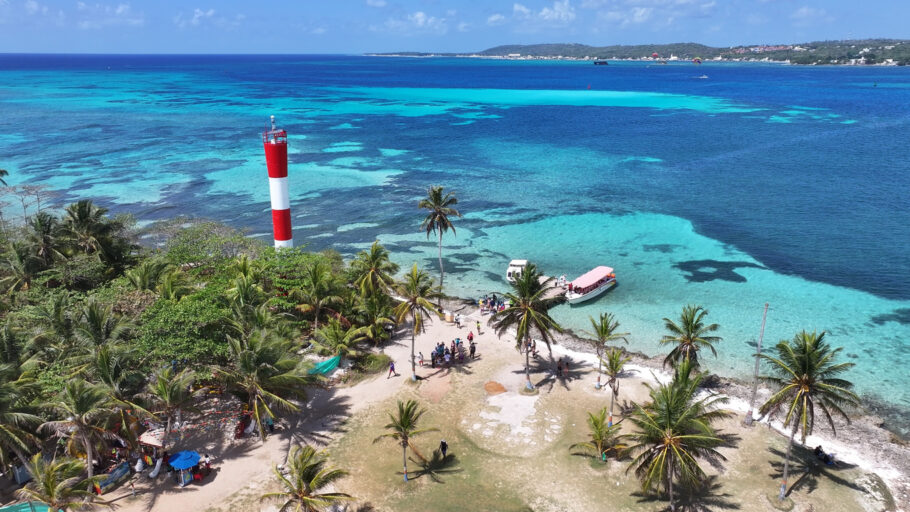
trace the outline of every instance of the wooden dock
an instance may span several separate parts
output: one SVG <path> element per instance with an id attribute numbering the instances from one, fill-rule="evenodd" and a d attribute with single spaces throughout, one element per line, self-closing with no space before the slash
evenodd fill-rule
<path id="1" fill-rule="evenodd" d="M 545 292 L 544 297 L 546 299 L 552 298 L 564 295 L 566 292 L 566 290 L 557 284 L 557 278 L 554 277 L 552 278 L 548 276 L 540 276 L 540 283 L 544 283 L 548 279 L 552 279 L 550 286 Z"/>

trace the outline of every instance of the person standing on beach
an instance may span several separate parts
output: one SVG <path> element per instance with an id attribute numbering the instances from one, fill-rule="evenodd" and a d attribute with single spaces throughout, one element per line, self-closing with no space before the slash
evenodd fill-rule
<path id="1" fill-rule="evenodd" d="M 481 322 L 478 320 L 476 323 L 476 327 L 479 335 L 481 334 Z"/>
<path id="2" fill-rule="evenodd" d="M 472 360 L 475 359 L 476 344 L 472 341 L 471 341 L 469 346 L 470 356 Z"/>
<path id="3" fill-rule="evenodd" d="M 389 366 L 389 375 L 388 373 L 387 379 L 391 377 L 394 374 L 396 376 L 398 375 L 395 369 L 395 365 L 393 360 L 392 362 L 390 359 Z"/>
<path id="4" fill-rule="evenodd" d="M 446 455 L 448 447 L 448 445 L 444 439 L 440 441 L 439 449 L 443 457 L 443 459 Z"/>

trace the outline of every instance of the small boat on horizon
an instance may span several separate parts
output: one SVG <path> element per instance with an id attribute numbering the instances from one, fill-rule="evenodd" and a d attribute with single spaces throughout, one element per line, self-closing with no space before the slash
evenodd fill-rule
<path id="1" fill-rule="evenodd" d="M 568 283 L 568 289 L 565 295 L 567 300 L 570 305 L 580 303 L 591 299 L 598 296 L 616 284 L 616 279 L 613 267 L 599 266 Z"/>

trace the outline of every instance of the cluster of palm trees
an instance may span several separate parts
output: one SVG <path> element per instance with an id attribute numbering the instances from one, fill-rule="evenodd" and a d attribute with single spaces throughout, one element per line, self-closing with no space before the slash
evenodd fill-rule
<path id="1" fill-rule="evenodd" d="M 613 408 L 619 389 L 619 378 L 628 359 L 620 348 L 608 344 L 627 340 L 628 333 L 619 333 L 619 322 L 609 312 L 590 319 L 592 331 L 587 333 L 598 357 L 597 385 L 600 389 L 600 374 L 605 373 L 611 392 L 609 416 L 606 407 L 588 415 L 589 440 L 572 445 L 570 449 L 597 457 L 606 462 L 608 456 L 633 456 L 629 466 L 639 478 L 645 492 L 664 491 L 669 498 L 671 509 L 675 509 L 674 485 L 691 494 L 702 488 L 707 480 L 698 460 L 718 463 L 724 459 L 717 449 L 728 444 L 727 438 L 719 433 L 714 425 L 730 415 L 720 408 L 727 399 L 711 393 L 698 393 L 706 374 L 701 371 L 700 353 L 707 350 L 716 356 L 715 344 L 723 340 L 714 333 L 720 329 L 716 323 L 707 323 L 708 311 L 702 306 L 686 305 L 677 320 L 663 318 L 667 334 L 660 339 L 661 344 L 673 346 L 663 362 L 674 369 L 673 381 L 650 388 L 649 401 L 643 405 L 635 404 L 626 418 L 636 430 L 628 434 L 620 434 L 619 423 L 613 424 Z M 802 432 L 802 442 L 812 432 L 817 409 L 834 429 L 833 415 L 849 422 L 848 409 L 859 406 L 859 399 L 843 375 L 854 364 L 836 361 L 841 348 L 833 349 L 824 341 L 825 333 L 802 331 L 790 340 L 782 340 L 775 348 L 776 355 L 761 354 L 769 367 L 769 374 L 762 379 L 774 388 L 774 394 L 759 408 L 762 414 L 784 413 L 782 423 L 791 430 L 779 498 L 785 499 L 792 444 L 797 432 Z M 492 316 L 491 322 L 499 336 L 514 330 L 517 348 L 524 354 L 527 389 L 534 389 L 530 377 L 530 345 L 534 334 L 550 348 L 553 334 L 563 330 L 547 312 L 561 300 L 544 296 L 549 284 L 532 263 L 512 285 L 512 291 L 505 296 L 510 306 Z"/>
<path id="2" fill-rule="evenodd" d="M 96 206 L 91 200 L 81 200 L 66 207 L 61 218 L 45 211 L 40 211 L 28 219 L 20 230 L 4 233 L 8 242 L 0 258 L 0 284 L 5 292 L 10 293 L 28 289 L 39 276 L 48 281 L 59 283 L 73 289 L 86 290 L 106 279 L 119 275 L 133 260 L 135 247 L 125 232 L 128 226 L 120 220 L 108 218 L 107 209 Z"/>

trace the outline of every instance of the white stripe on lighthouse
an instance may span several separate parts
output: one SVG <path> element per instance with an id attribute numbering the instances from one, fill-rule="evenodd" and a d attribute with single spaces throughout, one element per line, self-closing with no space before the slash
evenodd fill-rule
<path id="1" fill-rule="evenodd" d="M 289 196 L 287 178 L 269 178 L 271 206 L 271 210 L 282 210 L 289 209 Z"/>
<path id="2" fill-rule="evenodd" d="M 277 248 L 289 248 L 293 247 L 293 239 L 283 241 L 279 240 L 275 240 L 274 243 L 274 247 Z"/>

